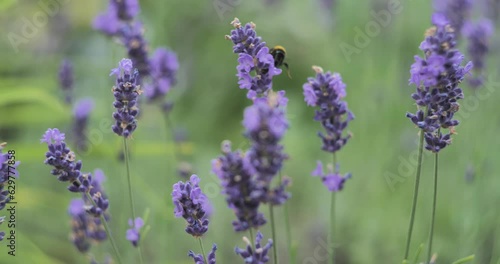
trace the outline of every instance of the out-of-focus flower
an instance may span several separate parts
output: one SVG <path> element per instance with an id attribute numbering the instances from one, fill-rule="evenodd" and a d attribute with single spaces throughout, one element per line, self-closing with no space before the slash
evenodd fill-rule
<path id="1" fill-rule="evenodd" d="M 216 264 L 216 258 L 215 253 L 217 249 L 217 248 L 216 244 L 213 244 L 212 248 L 207 257 L 207 259 L 208 263 L 203 259 L 203 255 L 201 254 L 196 254 L 192 251 L 190 250 L 188 254 L 188 256 L 192 257 L 194 261 L 195 264 L 212 264 Z"/>
<path id="2" fill-rule="evenodd" d="M 87 148 L 87 144 L 86 131 L 90 114 L 93 109 L 94 105 L 93 99 L 89 98 L 85 98 L 76 102 L 73 111 L 74 118 L 73 125 L 73 129 L 75 144 L 77 151 L 85 151 Z"/>
<path id="3" fill-rule="evenodd" d="M 346 180 L 351 178 L 351 174 L 349 173 L 343 176 L 339 173 L 338 172 L 338 168 L 334 169 L 330 166 L 328 166 L 326 175 L 324 172 L 323 165 L 321 161 L 317 161 L 317 166 L 315 170 L 311 173 L 312 176 L 316 176 L 321 177 L 323 184 L 327 187 L 329 191 L 334 192 L 338 192 L 342 190 L 345 182 Z"/>
<path id="4" fill-rule="evenodd" d="M 73 65 L 72 65 L 71 61 L 70 61 L 66 59 L 62 61 L 62 62 L 59 69 L 59 84 L 64 94 L 66 103 L 69 104 L 72 102 L 73 87 L 74 81 Z"/>
<path id="5" fill-rule="evenodd" d="M 449 25 L 453 27 L 456 33 L 459 34 L 462 29 L 464 23 L 470 15 L 472 8 L 472 0 L 434 0 L 434 8 L 436 12 L 441 13 L 446 17 L 449 22 Z"/>
<path id="6" fill-rule="evenodd" d="M 16 155 L 10 151 L 3 153 L 3 149 L 6 145 L 5 141 L 4 143 L 0 143 L 0 209 L 1 211 L 10 200 L 9 192 L 6 187 L 9 179 L 9 177 L 18 177 L 19 175 L 17 168 L 20 162 L 15 160 Z M 3 219 L 4 218 L 0 219 L 0 224 Z"/>
<path id="7" fill-rule="evenodd" d="M 88 252 L 91 246 L 91 242 L 93 241 L 97 242 L 105 240 L 107 237 L 105 230 L 100 218 L 92 216 L 86 213 L 86 207 L 88 207 L 85 203 L 83 199 L 78 198 L 71 201 L 68 211 L 71 217 L 72 232 L 71 239 L 73 243 L 78 250 L 83 253 Z"/>
<path id="8" fill-rule="evenodd" d="M 137 247 L 140 240 L 140 233 L 141 229 L 144 225 L 144 222 L 142 218 L 138 217 L 135 220 L 129 219 L 129 225 L 131 228 L 126 231 L 126 239 L 131 242 L 134 247 Z"/>
<path id="9" fill-rule="evenodd" d="M 172 86 L 176 84 L 176 75 L 179 68 L 179 64 L 176 53 L 168 49 L 164 48 L 158 48 L 153 55 L 151 59 L 149 64 L 153 83 L 149 85 L 145 88 L 145 95 L 149 101 L 153 101 L 162 98 L 170 91 Z"/>
<path id="10" fill-rule="evenodd" d="M 138 0 L 110 0 L 107 10 L 96 17 L 93 22 L 93 27 L 97 30 L 102 32 L 107 35 L 112 36 L 117 35 L 122 27 L 133 20 L 136 16 L 140 10 Z"/>
<path id="11" fill-rule="evenodd" d="M 468 79 L 470 85 L 474 88 L 478 88 L 483 84 L 484 78 L 484 68 L 486 57 L 488 53 L 490 44 L 490 39 L 494 31 L 493 24 L 490 20 L 484 19 L 474 24 L 471 22 L 466 22 L 462 30 L 462 34 L 468 39 L 468 52 L 474 66 L 474 70 L 477 75 L 472 78 Z"/>

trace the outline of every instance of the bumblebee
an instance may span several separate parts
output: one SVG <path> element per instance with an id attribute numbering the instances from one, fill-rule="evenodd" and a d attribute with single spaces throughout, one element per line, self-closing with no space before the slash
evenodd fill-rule
<path id="1" fill-rule="evenodd" d="M 274 60 L 274 66 L 278 68 L 282 66 L 282 65 L 286 67 L 288 77 L 291 79 L 291 77 L 288 63 L 286 62 L 285 61 L 286 54 L 286 50 L 283 46 L 277 45 L 271 49 L 269 53 L 273 56 Z"/>

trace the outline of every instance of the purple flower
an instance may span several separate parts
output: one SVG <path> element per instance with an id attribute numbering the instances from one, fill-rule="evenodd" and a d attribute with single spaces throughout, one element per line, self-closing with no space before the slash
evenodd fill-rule
<path id="1" fill-rule="evenodd" d="M 285 132 L 288 128 L 288 122 L 285 115 L 286 100 L 284 96 L 284 91 L 277 93 L 270 92 L 266 100 L 257 100 L 254 104 L 245 110 L 243 124 L 246 130 L 245 135 L 250 141 L 251 147 L 247 154 L 248 162 L 247 167 L 252 174 L 255 174 L 255 181 L 257 186 L 260 190 L 260 200 L 265 203 L 270 202 L 276 205 L 282 204 L 289 198 L 290 194 L 283 191 L 285 186 L 281 186 L 273 190 L 270 185 L 273 179 L 281 169 L 284 161 L 288 157 L 283 151 L 283 146 L 279 143 L 283 137 Z"/>
<path id="2" fill-rule="evenodd" d="M 451 143 L 451 134 L 454 133 L 454 127 L 459 124 L 458 120 L 453 119 L 455 114 L 459 108 L 458 100 L 463 98 L 463 92 L 458 86 L 472 67 L 472 63 L 468 62 L 465 66 L 461 66 L 464 57 L 456 48 L 455 32 L 441 13 L 433 14 L 432 20 L 435 26 L 427 31 L 425 40 L 421 43 L 420 48 L 425 54 L 424 58 L 415 55 L 415 62 L 412 66 L 410 72 L 411 73 L 410 82 L 416 85 L 416 92 L 411 95 L 419 108 L 415 114 L 407 112 L 406 116 L 418 127 L 423 130 L 426 143 L 425 148 L 436 153 Z M 441 129 L 449 129 L 450 133 L 442 134 Z"/>
<path id="3" fill-rule="evenodd" d="M 86 212 L 86 207 L 88 207 L 83 199 L 73 199 L 69 205 L 68 212 L 72 219 L 71 221 L 72 231 L 71 239 L 73 243 L 78 250 L 83 253 L 88 252 L 91 246 L 92 241 L 99 242 L 105 240 L 107 237 L 105 230 L 100 218 L 89 215 Z"/>
<path id="4" fill-rule="evenodd" d="M 144 226 L 144 222 L 142 218 L 138 217 L 133 221 L 132 219 L 129 219 L 129 225 L 131 228 L 126 231 L 126 239 L 130 241 L 134 247 L 137 247 L 140 240 L 140 231 L 143 226 Z"/>
<path id="5" fill-rule="evenodd" d="M 321 122 L 326 131 L 326 134 L 319 132 L 318 134 L 323 140 L 322 150 L 333 153 L 341 149 L 351 137 L 350 133 L 344 137 L 344 131 L 347 127 L 350 121 L 354 119 L 354 115 L 348 108 L 346 102 L 341 99 L 346 96 L 345 85 L 342 81 L 341 77 L 338 73 L 324 72 L 319 66 L 312 66 L 317 74 L 315 78 L 308 78 L 308 82 L 303 85 L 304 95 L 305 100 L 308 105 L 319 107 L 315 114 L 315 120 Z"/>
<path id="6" fill-rule="evenodd" d="M 212 264 L 216 264 L 216 258 L 215 253 L 217 249 L 217 248 L 216 244 L 213 244 L 212 248 L 207 257 L 207 259 L 208 263 L 203 259 L 203 255 L 201 254 L 195 254 L 191 249 L 187 255 L 194 259 L 195 264 Z"/>
<path id="7" fill-rule="evenodd" d="M 70 104 L 72 100 L 72 95 L 74 80 L 73 67 L 72 62 L 66 59 L 62 61 L 62 62 L 59 69 L 59 84 L 61 88 L 65 94 L 65 99 L 66 103 Z"/>
<path id="8" fill-rule="evenodd" d="M 466 22 L 462 30 L 463 35 L 468 39 L 468 53 L 472 60 L 477 77 L 469 79 L 469 84 L 474 88 L 481 86 L 483 82 L 483 76 L 484 62 L 489 51 L 490 39 L 494 31 L 493 24 L 490 20 L 484 19 L 474 24 L 470 22 Z"/>
<path id="9" fill-rule="evenodd" d="M 119 64 L 118 68 L 113 69 L 110 75 L 117 75 L 116 83 L 112 90 L 116 101 L 113 104 L 116 110 L 112 115 L 116 122 L 112 127 L 112 130 L 119 136 L 129 137 L 137 127 L 137 122 L 136 117 L 139 111 L 137 107 L 137 103 L 138 97 L 142 92 L 138 83 L 138 73 L 136 69 L 133 69 L 132 61 L 129 59 L 122 59 Z"/>
<path id="10" fill-rule="evenodd" d="M 255 94 L 258 96 L 266 96 L 268 92 L 272 87 L 272 77 L 281 74 L 281 69 L 275 67 L 273 55 L 269 54 L 269 49 L 263 41 L 257 35 L 255 31 L 255 24 L 251 23 L 247 23 L 244 27 L 236 17 L 231 23 L 235 29 L 231 31 L 231 35 L 227 35 L 226 39 L 230 40 L 234 43 L 233 52 L 239 54 L 237 70 L 238 82 L 240 88 L 249 90 L 247 95 L 250 99 Z"/>
<path id="11" fill-rule="evenodd" d="M 255 241 L 255 245 L 253 246 L 248 239 L 249 238 L 243 237 L 244 241 L 247 245 L 246 249 L 242 249 L 237 247 L 235 249 L 236 254 L 240 255 L 244 259 L 244 263 L 251 264 L 261 264 L 269 262 L 269 258 L 267 255 L 269 250 L 273 244 L 273 240 L 269 239 L 267 244 L 261 247 L 261 242 L 263 238 L 262 232 L 258 231 L 256 237 Z"/>
<path id="12" fill-rule="evenodd" d="M 113 36 L 119 33 L 120 28 L 124 27 L 127 23 L 133 20 L 139 11 L 139 5 L 138 0 L 110 0 L 107 11 L 100 14 L 94 19 L 93 24 L 94 29 L 98 30 L 109 36 Z"/>
<path id="13" fill-rule="evenodd" d="M 75 140 L 75 144 L 78 152 L 82 151 L 86 151 L 87 148 L 86 131 L 88 123 L 89 115 L 92 110 L 94 106 L 94 101 L 90 98 L 85 98 L 76 102 L 73 111 L 74 118 L 73 125 L 73 131 Z"/>
<path id="14" fill-rule="evenodd" d="M 2 153 L 3 148 L 6 146 L 6 143 L 1 143 L 0 146 L 0 209 L 1 211 L 10 200 L 10 195 L 8 190 L 6 186 L 7 186 L 8 181 L 11 176 L 15 177 L 19 176 L 17 168 L 20 163 L 19 161 L 14 161 L 16 155 L 10 151 L 5 152 L 7 153 Z"/>
<path id="15" fill-rule="evenodd" d="M 223 189 L 222 193 L 226 196 L 226 201 L 230 209 L 234 211 L 237 219 L 232 223 L 235 231 L 244 231 L 250 228 L 256 228 L 265 224 L 266 221 L 262 213 L 259 212 L 258 209 L 261 203 L 262 190 L 257 185 L 252 175 L 248 159 L 239 151 L 232 152 L 229 140 L 222 143 L 222 151 L 223 155 L 212 161 L 212 172 L 217 175 L 221 182 Z"/>
<path id="16" fill-rule="evenodd" d="M 447 18 L 450 24 L 455 30 L 458 34 L 461 30 L 465 20 L 469 17 L 472 9 L 472 0 L 434 0 L 434 8 L 436 13 L 440 13 Z M 443 23 L 439 24 L 437 20 L 432 22 L 437 26 L 443 26 Z"/>
<path id="17" fill-rule="evenodd" d="M 151 75 L 153 79 L 153 83 L 145 89 L 145 95 L 147 99 L 151 101 L 156 100 L 165 96 L 169 92 L 171 88 L 176 82 L 176 75 L 179 68 L 179 63 L 176 54 L 172 51 L 165 48 L 158 48 L 153 55 L 150 62 Z"/>
<path id="18" fill-rule="evenodd" d="M 344 176 L 343 176 L 339 173 L 338 172 L 338 164 L 335 171 L 333 170 L 333 166 L 329 166 L 327 170 L 329 171 L 325 174 L 323 168 L 321 161 L 317 161 L 317 166 L 315 170 L 311 173 L 312 176 L 316 176 L 321 177 L 323 184 L 327 187 L 329 191 L 334 192 L 338 192 L 342 190 L 345 182 L 346 180 L 351 178 L 351 174 L 349 173 Z"/>
<path id="19" fill-rule="evenodd" d="M 139 73 L 139 78 L 144 78 L 150 75 L 150 65 L 148 57 L 148 51 L 149 49 L 148 44 L 144 37 L 144 30 L 141 22 L 136 22 L 126 26 L 121 29 L 122 39 L 124 45 L 127 49 L 128 53 L 128 57 L 132 60 L 133 64 L 137 69 Z"/>
<path id="20" fill-rule="evenodd" d="M 194 173 L 190 178 L 190 180 L 185 183 L 181 181 L 173 185 L 172 198 L 175 207 L 174 209 L 174 213 L 177 218 L 183 217 L 187 222 L 188 224 L 185 231 L 195 237 L 201 237 L 208 229 L 209 221 L 206 214 L 207 209 L 208 199 L 202 192 L 198 184 L 200 180 Z"/>

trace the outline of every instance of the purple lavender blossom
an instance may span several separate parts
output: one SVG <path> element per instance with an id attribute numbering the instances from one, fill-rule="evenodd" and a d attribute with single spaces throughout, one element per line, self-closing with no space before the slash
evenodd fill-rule
<path id="1" fill-rule="evenodd" d="M 126 239 L 131 242 L 134 247 L 137 247 L 140 240 L 140 231 L 143 226 L 144 226 L 144 222 L 142 218 L 138 217 L 134 220 L 130 219 L 128 223 L 131 228 L 126 231 Z"/>
<path id="2" fill-rule="evenodd" d="M 150 75 L 150 67 L 148 55 L 148 51 L 149 49 L 148 44 L 144 36 L 144 31 L 142 23 L 136 22 L 126 26 L 121 29 L 122 40 L 128 52 L 128 57 L 132 60 L 133 64 L 137 69 L 139 73 L 139 78 L 144 78 Z"/>
<path id="3" fill-rule="evenodd" d="M 110 0 L 107 11 L 100 14 L 94 19 L 93 24 L 94 29 L 102 32 L 107 35 L 112 36 L 117 35 L 121 27 L 125 25 L 136 17 L 140 9 L 139 5 L 138 0 Z"/>
<path id="4" fill-rule="evenodd" d="M 289 126 L 285 114 L 285 109 L 287 101 L 284 90 L 277 93 L 270 92 L 269 97 L 264 100 L 258 100 L 251 106 L 245 109 L 243 124 L 246 130 L 245 135 L 251 142 L 251 147 L 246 155 L 248 159 L 247 169 L 255 176 L 256 185 L 260 189 L 259 194 L 261 201 L 265 203 L 269 202 L 274 205 L 278 205 L 282 204 L 290 197 L 289 193 L 284 192 L 288 179 L 282 182 L 281 185 L 286 184 L 273 190 L 270 186 L 273 179 L 281 169 L 284 161 L 288 157 L 283 151 L 283 146 L 279 144 Z"/>
<path id="5" fill-rule="evenodd" d="M 349 173 L 344 176 L 341 175 L 338 171 L 338 165 L 334 172 L 332 166 L 328 166 L 327 170 L 328 170 L 326 174 L 324 172 L 323 165 L 321 161 L 317 161 L 317 166 L 315 170 L 311 173 L 312 176 L 316 176 L 321 177 L 323 184 L 327 187 L 329 191 L 334 192 L 338 192 L 342 190 L 345 182 L 346 180 L 351 178 L 351 174 Z"/>
<path id="6" fill-rule="evenodd" d="M 235 231 L 245 231 L 251 228 L 258 228 L 266 223 L 264 216 L 258 210 L 261 203 L 261 190 L 255 182 L 249 170 L 249 160 L 239 151 L 232 152 L 229 140 L 222 143 L 222 155 L 212 161 L 212 172 L 217 175 L 221 182 L 223 189 L 222 193 L 226 195 L 226 201 L 230 209 L 234 210 L 237 220 L 232 222 Z"/>
<path id="7" fill-rule="evenodd" d="M 87 150 L 87 144 L 86 131 L 88 123 L 90 113 L 93 109 L 94 105 L 94 101 L 90 98 L 85 98 L 76 102 L 73 111 L 74 118 L 73 125 L 73 129 L 75 144 L 78 152 Z"/>
<path id="8" fill-rule="evenodd" d="M 137 122 L 136 117 L 139 111 L 136 105 L 137 103 L 138 97 L 142 92 L 138 83 L 138 71 L 134 69 L 131 59 L 122 59 L 119 64 L 118 67 L 112 70 L 110 75 L 117 75 L 116 83 L 113 88 L 113 92 L 115 99 L 113 105 L 117 110 L 112 114 L 116 122 L 112 127 L 113 132 L 120 136 L 123 136 L 127 138 L 131 136 L 131 135 L 137 127 Z"/>
<path id="9" fill-rule="evenodd" d="M 0 242 L 3 241 L 5 234 L 5 232 L 1 231 L 0 232 Z M 3 223 L 5 218 L 5 216 L 1 216 L 0 219 L 0 227 Z"/>
<path id="10" fill-rule="evenodd" d="M 145 88 L 145 96 L 149 101 L 153 101 L 163 97 L 170 91 L 172 86 L 176 84 L 176 75 L 179 68 L 179 64 L 176 53 L 168 49 L 164 48 L 158 48 L 153 55 L 150 61 L 150 65 L 151 75 L 153 79 L 153 83 Z"/>
<path id="11" fill-rule="evenodd" d="M 198 184 L 200 180 L 197 175 L 193 174 L 190 178 L 190 180 L 185 183 L 181 181 L 173 185 L 172 198 L 175 207 L 174 209 L 174 213 L 177 218 L 183 217 L 187 222 L 188 224 L 185 231 L 195 237 L 201 237 L 208 229 L 209 221 L 206 214 L 208 202 L 208 198 L 203 194 L 201 189 Z"/>
<path id="12" fill-rule="evenodd" d="M 453 119 L 455 114 L 459 108 L 458 100 L 463 98 L 463 92 L 458 86 L 472 67 L 472 63 L 468 62 L 465 67 L 461 66 L 464 57 L 456 47 L 455 32 L 446 19 L 443 14 L 437 13 L 432 16 L 432 21 L 435 26 L 427 31 L 425 40 L 421 43 L 420 48 L 425 54 L 424 58 L 415 55 L 415 62 L 411 67 L 410 71 L 411 75 L 409 82 L 416 85 L 416 91 L 412 96 L 419 108 L 415 114 L 407 112 L 406 116 L 418 127 L 423 130 L 426 143 L 426 149 L 436 153 L 451 143 L 451 134 L 455 132 L 454 127 L 459 124 L 458 120 Z M 443 134 L 441 129 L 449 129 L 451 133 Z"/>
<path id="13" fill-rule="evenodd" d="M 472 8 L 472 0 L 434 0 L 434 7 L 435 11 L 442 14 L 446 17 L 449 22 L 449 25 L 454 28 L 456 34 L 459 34 L 464 24 L 464 21 L 466 21 L 470 15 Z"/>
<path id="14" fill-rule="evenodd" d="M 255 24 L 251 23 L 247 23 L 244 27 L 236 17 L 231 23 L 235 29 L 231 31 L 231 35 L 227 35 L 226 39 L 230 40 L 234 43 L 233 52 L 239 54 L 237 70 L 238 82 L 241 89 L 247 89 L 248 91 L 247 97 L 251 99 L 255 97 L 266 96 L 268 91 L 272 88 L 272 77 L 281 74 L 281 69 L 274 67 L 274 57 L 269 53 L 269 49 L 266 45 L 256 33 L 255 30 Z"/>
<path id="15" fill-rule="evenodd" d="M 73 67 L 72 62 L 66 59 L 61 63 L 59 70 L 59 83 L 60 87 L 64 93 L 65 97 L 65 102 L 69 105 L 72 101 L 72 97 L 74 80 Z"/>
<path id="16" fill-rule="evenodd" d="M 5 141 L 4 143 L 0 143 L 0 209 L 1 211 L 10 200 L 10 196 L 6 186 L 10 177 L 18 177 L 19 175 L 17 168 L 20 163 L 19 161 L 14 161 L 15 153 L 8 151 L 6 153 L 2 153 L 3 149 L 6 145 Z"/>
<path id="17" fill-rule="evenodd" d="M 273 246 L 273 241 L 269 238 L 268 243 L 261 247 L 261 242 L 263 238 L 262 232 L 258 231 L 256 236 L 255 243 L 254 247 L 248 239 L 249 238 L 243 237 L 243 239 L 247 245 L 246 249 L 242 249 L 237 247 L 235 249 L 236 254 L 240 255 L 244 259 L 244 263 L 251 264 L 261 264 L 269 262 L 269 257 L 267 256 L 269 249 Z"/>
<path id="18" fill-rule="evenodd" d="M 314 119 L 321 122 L 326 131 L 326 135 L 320 132 L 317 134 L 322 138 L 323 144 L 322 150 L 333 153 L 340 150 L 347 142 L 351 136 L 350 134 L 343 136 L 344 131 L 350 122 L 354 119 L 354 114 L 347 108 L 347 102 L 341 100 L 346 96 L 345 85 L 342 81 L 341 74 L 328 72 L 324 73 L 322 68 L 314 65 L 313 68 L 317 74 L 315 78 L 308 78 L 308 82 L 303 85 L 304 96 L 306 103 L 310 106 L 320 107 L 315 113 Z"/>
<path id="19" fill-rule="evenodd" d="M 0 232 L 0 241 L 4 241 L 3 240 L 5 236 L 5 232 L 1 231 L 3 232 Z"/>
<path id="20" fill-rule="evenodd" d="M 205 260 L 203 259 L 203 255 L 201 254 L 196 254 L 192 251 L 191 250 L 188 252 L 188 256 L 194 259 L 195 264 L 207 264 Z M 216 244 L 213 244 L 212 248 L 207 257 L 208 264 L 216 264 L 216 258 L 215 253 L 217 249 L 217 248 Z"/>
<path id="21" fill-rule="evenodd" d="M 473 88 L 477 88 L 482 85 L 484 80 L 483 73 L 486 56 L 488 54 L 490 42 L 490 39 L 494 31 L 493 24 L 489 19 L 483 19 L 474 24 L 470 22 L 466 22 L 462 30 L 462 34 L 468 39 L 468 52 L 474 66 L 474 69 L 477 76 L 468 79 L 469 83 Z"/>
<path id="22" fill-rule="evenodd" d="M 86 213 L 86 207 L 88 207 L 83 199 L 73 199 L 69 205 L 68 212 L 72 218 L 71 224 L 72 226 L 72 234 L 71 239 L 73 243 L 78 250 L 83 253 L 88 252 L 91 246 L 91 241 L 99 242 L 105 240 L 107 237 L 104 227 L 101 221 L 98 217 L 94 217 Z"/>

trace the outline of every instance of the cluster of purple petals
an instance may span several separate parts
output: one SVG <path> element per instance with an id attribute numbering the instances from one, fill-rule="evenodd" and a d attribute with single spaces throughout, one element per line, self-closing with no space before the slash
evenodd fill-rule
<path id="1" fill-rule="evenodd" d="M 462 34 L 467 38 L 468 42 L 468 48 L 467 50 L 470 57 L 474 66 L 474 70 L 477 75 L 472 78 L 468 79 L 470 85 L 474 88 L 480 87 L 483 83 L 483 72 L 485 63 L 486 55 L 488 54 L 490 43 L 490 39 L 494 31 L 493 24 L 490 20 L 484 19 L 475 23 L 470 22 L 466 22 L 462 30 Z"/>
<path id="2" fill-rule="evenodd" d="M 451 143 L 451 135 L 454 131 L 454 127 L 459 124 L 458 120 L 454 119 L 454 114 L 458 111 L 459 107 L 458 100 L 463 98 L 463 92 L 458 86 L 472 67 L 472 63 L 468 62 L 465 66 L 461 66 L 464 56 L 455 48 L 456 44 L 454 31 L 444 16 L 440 12 L 433 15 L 432 21 L 435 26 L 427 31 L 425 40 L 421 43 L 420 48 L 425 54 L 424 58 L 415 55 L 415 62 L 411 67 L 411 73 L 410 84 L 416 84 L 416 92 L 411 95 L 419 108 L 415 114 L 407 112 L 406 116 L 425 133 L 426 149 L 433 152 L 438 152 Z M 449 129 L 450 133 L 443 134 L 440 129 Z"/>
<path id="3" fill-rule="evenodd" d="M 271 189 L 271 182 L 281 169 L 284 161 L 288 157 L 283 151 L 283 147 L 280 143 L 289 125 L 285 113 L 285 108 L 288 100 L 285 96 L 285 92 L 281 91 L 277 93 L 270 92 L 267 98 L 262 98 L 255 101 L 253 105 L 245 109 L 243 124 L 246 130 L 245 135 L 250 141 L 251 146 L 246 155 L 248 162 L 246 167 L 252 175 L 255 175 L 254 181 L 259 191 L 254 193 L 262 202 L 277 205 L 283 204 L 291 195 L 284 190 L 289 181 L 287 178 L 275 189 Z"/>
<path id="4" fill-rule="evenodd" d="M 334 192 L 338 192 L 342 190 L 344 186 L 344 184 L 346 180 L 351 178 L 351 174 L 349 173 L 345 174 L 344 176 L 339 173 L 339 169 L 337 165 L 334 171 L 333 167 L 329 166 L 328 165 L 327 171 L 328 172 L 324 173 L 323 165 L 321 161 L 317 161 L 317 165 L 316 169 L 310 174 L 313 176 L 321 177 L 323 184 L 327 187 L 329 191 Z"/>
<path id="5" fill-rule="evenodd" d="M 10 201 L 10 196 L 8 191 L 6 187 L 8 183 L 10 177 L 18 177 L 18 173 L 17 168 L 20 162 L 18 161 L 14 161 L 15 157 L 15 152 L 14 154 L 9 152 L 3 153 L 3 149 L 6 145 L 6 143 L 1 143 L 0 146 L 0 210 L 4 209 L 6 204 Z M 6 233 L 0 230 L 0 241 L 2 241 Z M 0 226 L 3 222 L 5 217 L 0 217 Z"/>
<path id="6" fill-rule="evenodd" d="M 96 30 L 100 31 L 105 34 L 111 36 L 115 36 L 119 34 L 119 30 L 132 21 L 138 13 L 140 8 L 139 5 L 138 0 L 110 0 L 107 10 L 96 17 L 93 22 L 93 26 Z"/>
<path id="7" fill-rule="evenodd" d="M 209 209 L 209 202 L 207 197 L 203 194 L 201 189 L 198 184 L 200 180 L 197 175 L 192 175 L 188 181 L 184 182 L 180 181 L 173 185 L 172 198 L 175 207 L 174 209 L 174 213 L 177 218 L 183 217 L 188 222 L 185 231 L 195 237 L 201 237 L 208 229 L 209 222 L 207 212 Z"/>
<path id="8" fill-rule="evenodd" d="M 87 252 L 90 248 L 93 241 L 97 242 L 105 240 L 107 237 L 105 230 L 100 218 L 92 216 L 86 213 L 86 208 L 87 206 L 83 199 L 78 198 L 71 201 L 68 211 L 72 219 L 71 221 L 72 231 L 71 239 L 73 243 L 78 250 L 83 253 Z"/>
<path id="9" fill-rule="evenodd" d="M 281 74 L 281 69 L 274 67 L 274 57 L 269 53 L 269 49 L 259 36 L 257 36 L 254 23 L 247 23 L 244 27 L 236 17 L 231 23 L 236 28 L 232 30 L 230 35 L 225 36 L 234 43 L 233 52 L 239 54 L 237 70 L 238 82 L 241 89 L 247 89 L 248 91 L 247 97 L 252 99 L 256 97 L 266 96 L 268 92 L 272 87 L 272 77 Z"/>
<path id="10" fill-rule="evenodd" d="M 74 81 L 73 67 L 72 62 L 66 59 L 61 64 L 59 70 L 59 84 L 64 93 L 66 103 L 71 103 L 72 99 L 72 93 Z"/>
<path id="11" fill-rule="evenodd" d="M 92 205 L 86 208 L 87 213 L 97 217 L 106 212 L 106 211 L 109 206 L 108 198 L 102 193 L 102 189 L 100 186 L 103 176 L 102 171 L 96 170 L 97 175 L 94 180 L 91 173 L 84 173 L 80 172 L 82 165 L 81 161 L 75 161 L 76 159 L 75 154 L 66 146 L 65 139 L 65 134 L 60 132 L 57 128 L 46 130 L 41 140 L 41 143 L 45 143 L 49 146 L 45 156 L 46 158 L 44 163 L 53 167 L 51 174 L 57 177 L 58 180 L 64 182 L 69 182 L 68 191 L 82 193 L 84 200 L 87 200 L 86 193 L 89 193 L 97 207 Z"/>
<path id="12" fill-rule="evenodd" d="M 213 244 L 212 248 L 208 255 L 207 256 L 207 261 L 205 261 L 202 254 L 196 254 L 192 251 L 189 251 L 188 256 L 192 258 L 193 258 L 195 264 L 216 264 L 216 257 L 215 253 L 217 249 L 217 248 L 216 244 Z"/>
<path id="13" fill-rule="evenodd" d="M 253 178 L 248 166 L 249 160 L 239 151 L 232 151 L 230 142 L 224 141 L 222 144 L 222 155 L 212 161 L 212 171 L 217 175 L 221 182 L 223 189 L 222 193 L 226 196 L 226 201 L 230 209 L 234 210 L 237 220 L 232 222 L 235 231 L 244 231 L 250 228 L 258 228 L 266 223 L 264 216 L 258 210 L 261 203 L 261 190 Z"/>
<path id="14" fill-rule="evenodd" d="M 118 68 L 113 69 L 110 75 L 117 75 L 115 86 L 113 88 L 113 94 L 115 98 L 113 105 L 116 110 L 113 114 L 113 118 L 115 119 L 115 123 L 112 127 L 113 132 L 120 136 L 123 136 L 127 138 L 133 133 L 137 126 L 136 116 L 138 115 L 139 111 L 137 107 L 137 103 L 138 97 L 142 92 L 138 83 L 138 71 L 134 69 L 131 59 L 122 59 L 119 64 Z"/>
<path id="15" fill-rule="evenodd" d="M 163 97 L 170 91 L 172 86 L 176 84 L 176 75 L 179 68 L 179 65 L 176 53 L 168 49 L 164 48 L 158 48 L 153 55 L 150 61 L 149 65 L 151 73 L 152 79 L 152 83 L 147 86 L 145 90 L 145 96 L 149 101 L 153 101 Z"/>
<path id="16" fill-rule="evenodd" d="M 122 38 L 123 43 L 127 49 L 128 56 L 132 61 L 135 67 L 138 71 L 141 78 L 143 78 L 150 75 L 150 68 L 148 56 L 148 44 L 144 37 L 144 30 L 141 22 L 136 22 L 126 26 L 121 30 Z"/>
<path id="17" fill-rule="evenodd" d="M 434 7 L 435 11 L 444 15 L 448 20 L 451 27 L 455 30 L 457 34 L 461 31 L 464 24 L 470 15 L 472 8 L 472 0 L 434 0 Z"/>
<path id="18" fill-rule="evenodd" d="M 86 151 L 87 147 L 87 142 L 86 131 L 88 124 L 89 116 L 94 107 L 94 101 L 90 98 L 85 98 L 76 102 L 73 111 L 74 120 L 73 123 L 73 130 L 75 145 L 78 152 L 82 151 Z"/>
<path id="19" fill-rule="evenodd" d="M 129 224 L 130 228 L 126 232 L 126 239 L 131 242 L 134 247 L 137 247 L 139 243 L 140 239 L 140 233 L 141 229 L 144 225 L 144 222 L 142 218 L 138 217 L 135 220 L 129 219 Z"/>
<path id="20" fill-rule="evenodd" d="M 247 245 L 248 246 L 244 249 L 236 247 L 235 250 L 236 254 L 240 255 L 244 259 L 244 263 L 251 264 L 259 264 L 268 263 L 269 259 L 268 253 L 273 244 L 273 242 L 270 238 L 264 246 L 260 245 L 263 238 L 262 232 L 258 231 L 256 237 L 254 247 L 246 237 L 243 238 Z"/>
<path id="21" fill-rule="evenodd" d="M 303 85 L 303 92 L 306 103 L 311 106 L 320 108 L 316 110 L 314 119 L 322 124 L 326 132 L 325 134 L 320 132 L 318 134 L 323 142 L 322 150 L 333 153 L 338 151 L 347 143 L 351 136 L 351 134 L 343 135 L 350 121 L 354 119 L 353 113 L 348 109 L 347 102 L 341 100 L 346 96 L 345 85 L 342 81 L 341 74 L 328 72 L 324 73 L 320 67 L 312 66 L 317 73 L 316 78 L 308 78 L 308 82 Z"/>

